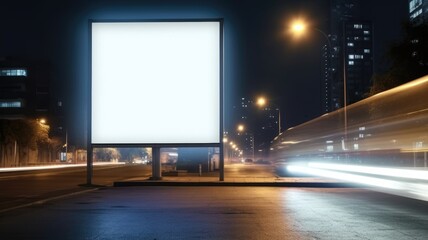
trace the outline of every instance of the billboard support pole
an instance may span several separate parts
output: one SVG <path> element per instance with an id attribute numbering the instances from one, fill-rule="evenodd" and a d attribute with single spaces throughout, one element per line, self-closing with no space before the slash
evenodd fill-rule
<path id="1" fill-rule="evenodd" d="M 224 95 L 223 91 L 224 87 L 223 85 L 224 83 L 223 68 L 224 48 L 223 44 L 224 39 L 223 26 L 223 19 L 221 19 L 220 22 L 220 76 L 220 123 L 219 144 L 219 156 L 220 154 L 219 163 L 219 181 L 224 181 L 224 147 L 223 136 L 224 132 L 223 128 L 224 128 L 223 122 L 224 118 L 223 112 L 224 106 Z"/>
<path id="2" fill-rule="evenodd" d="M 89 186 L 93 185 L 92 184 L 93 166 L 93 148 L 91 144 L 88 144 L 87 151 L 87 183 L 85 183 Z"/>
<path id="3" fill-rule="evenodd" d="M 160 147 L 152 147 L 152 178 L 151 176 L 150 180 L 162 180 L 161 168 L 160 153 Z"/>
<path id="4" fill-rule="evenodd" d="M 220 155 L 219 163 L 220 167 L 219 165 L 219 181 L 224 181 L 224 157 L 223 144 L 220 144 L 219 151 L 219 157 Z"/>

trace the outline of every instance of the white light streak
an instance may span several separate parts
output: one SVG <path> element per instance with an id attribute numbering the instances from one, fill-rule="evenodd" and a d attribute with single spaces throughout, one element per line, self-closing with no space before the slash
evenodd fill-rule
<path id="1" fill-rule="evenodd" d="M 342 164 L 334 164 L 324 163 L 312 162 L 307 165 L 313 168 L 333 170 L 352 172 L 358 173 L 379 175 L 383 176 L 396 177 L 412 179 L 424 180 L 428 180 L 428 171 L 422 170 L 397 169 L 393 168 L 368 167 L 366 166 L 346 165 Z"/>
<path id="2" fill-rule="evenodd" d="M 87 164 L 85 163 L 83 164 L 76 164 L 56 165 L 43 166 L 29 167 L 18 167 L 4 168 L 0 168 L 0 172 L 8 172 L 27 171 L 39 170 L 56 169 L 65 168 L 80 167 L 87 166 Z M 112 162 L 110 163 L 105 162 L 101 163 L 93 163 L 93 165 L 101 166 L 102 165 L 119 165 L 126 164 L 123 162 Z"/>
<path id="3" fill-rule="evenodd" d="M 333 171 L 308 167 L 290 165 L 286 167 L 288 171 L 293 172 L 301 173 L 318 176 L 335 179 L 361 184 L 374 187 L 378 191 L 402 196 L 412 198 L 428 201 L 428 185 L 421 183 L 404 182 L 392 180 L 384 179 L 376 177 L 370 177 L 347 173 Z"/>
<path id="4" fill-rule="evenodd" d="M 332 178 L 346 181 L 364 184 L 378 187 L 382 187 L 391 189 L 395 189 L 397 190 L 401 188 L 400 183 L 395 181 L 382 179 L 371 177 L 355 175 L 355 174 L 344 173 L 326 170 L 313 168 L 309 167 L 297 166 L 289 165 L 291 166 L 287 166 L 287 170 L 291 172 L 296 172 L 320 176 L 328 178 Z"/>

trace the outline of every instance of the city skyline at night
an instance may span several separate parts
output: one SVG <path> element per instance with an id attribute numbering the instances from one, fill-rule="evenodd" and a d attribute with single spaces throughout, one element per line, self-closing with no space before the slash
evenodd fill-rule
<path id="1" fill-rule="evenodd" d="M 233 122 L 233 107 L 236 96 L 247 96 L 251 98 L 264 94 L 270 96 L 281 109 L 284 116 L 283 129 L 297 125 L 320 115 L 320 88 L 321 84 L 320 73 L 320 52 L 325 40 L 313 32 L 308 39 L 300 42 L 293 42 L 284 32 L 289 20 L 296 16 L 305 16 L 314 26 L 328 32 L 329 1 L 251 1 L 244 3 L 233 1 L 186 1 L 176 2 L 130 1 L 121 2 L 121 8 L 115 8 L 115 1 L 99 2 L 95 1 L 87 3 L 82 1 L 62 4 L 34 4 L 29 2 L 23 10 L 20 5 L 13 3 L 2 3 L 3 8 L 10 10 L 2 16 L 6 34 L 1 41 L 0 56 L 27 57 L 37 61 L 41 59 L 50 63 L 52 68 L 51 101 L 61 103 L 66 112 L 70 141 L 76 145 L 85 145 L 87 101 L 86 86 L 88 71 L 87 19 L 138 19 L 223 18 L 225 23 L 225 57 L 224 61 L 225 97 L 225 129 L 230 130 L 237 123 Z M 399 24 L 407 19 L 408 9 L 407 3 L 395 3 L 387 9 L 382 8 L 387 1 L 372 3 L 362 0 L 363 18 L 373 21 L 374 31 L 382 31 L 374 37 L 374 47 L 375 70 L 379 71 L 383 66 L 380 59 L 385 50 L 383 45 L 387 45 L 400 37 Z M 381 10 L 385 13 L 381 16 L 378 14 Z M 37 32 L 33 26 L 37 26 Z"/>
<path id="2" fill-rule="evenodd" d="M 17 1 L 0 1 L 0 189 L 0 235 L 6 239 L 285 239 L 425 239 L 428 234 L 428 10 L 428 0 L 111 0 Z"/>

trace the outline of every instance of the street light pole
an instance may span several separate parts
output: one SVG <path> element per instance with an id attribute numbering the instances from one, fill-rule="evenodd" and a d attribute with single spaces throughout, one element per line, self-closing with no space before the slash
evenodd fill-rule
<path id="1" fill-rule="evenodd" d="M 347 88 L 347 84 L 346 63 L 346 53 L 345 49 L 346 49 L 345 27 L 345 23 L 343 23 L 343 31 L 342 38 L 343 36 L 342 43 L 342 59 L 343 65 L 342 69 L 343 73 L 343 100 L 344 120 L 344 132 L 345 150 L 347 150 L 346 146 L 347 136 Z M 332 47 L 330 40 L 325 32 L 317 28 L 313 29 L 319 32 L 326 38 L 329 48 L 329 58 L 331 57 Z"/>
<path id="2" fill-rule="evenodd" d="M 346 54 L 345 47 L 346 49 L 345 26 L 345 22 L 343 22 L 343 31 L 342 35 L 343 39 L 342 38 L 343 46 L 343 50 L 342 48 L 343 55 L 342 53 L 343 59 L 343 95 L 344 101 L 343 99 L 344 117 L 344 135 L 345 149 L 346 151 L 347 132 L 347 84 L 346 65 Z"/>
<path id="3" fill-rule="evenodd" d="M 342 49 L 343 73 L 343 100 L 344 122 L 344 140 L 346 144 L 347 137 L 347 85 L 346 64 L 346 54 L 345 50 L 346 46 L 345 29 L 345 23 L 343 23 L 343 29 L 342 38 L 343 45 Z M 306 28 L 306 24 L 300 20 L 293 22 L 291 28 L 291 32 L 299 36 L 303 33 L 304 33 Z M 331 58 L 332 48 L 332 46 L 329 38 L 327 34 L 321 30 L 317 28 L 313 27 L 313 29 L 317 31 L 323 35 L 326 39 L 329 46 L 329 58 Z M 346 149 L 346 145 L 345 146 L 345 151 Z"/>
<path id="4" fill-rule="evenodd" d="M 278 135 L 282 134 L 281 133 L 281 117 L 280 108 L 279 107 L 277 108 L 278 112 Z"/>
<path id="5" fill-rule="evenodd" d="M 255 160 L 254 156 L 255 157 L 254 141 L 255 142 L 254 134 L 252 134 L 252 158 L 254 162 Z"/>

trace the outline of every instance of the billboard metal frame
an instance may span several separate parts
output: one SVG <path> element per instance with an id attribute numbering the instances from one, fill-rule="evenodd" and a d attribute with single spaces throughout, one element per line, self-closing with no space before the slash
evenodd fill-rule
<path id="1" fill-rule="evenodd" d="M 93 148 L 116 147 L 152 147 L 154 157 L 159 157 L 159 152 L 160 148 L 181 147 L 218 147 L 219 149 L 220 160 L 219 167 L 219 181 L 224 181 L 224 167 L 223 144 L 223 132 L 224 126 L 223 122 L 224 116 L 223 112 L 224 106 L 223 87 L 224 89 L 224 41 L 223 18 L 206 18 L 202 19 L 130 19 L 126 20 L 106 19 L 89 19 L 89 61 L 88 92 L 89 96 L 88 115 L 87 151 L 87 185 L 92 185 L 93 167 Z M 156 143 L 152 144 L 148 143 L 144 143 L 140 144 L 136 143 L 129 144 L 117 143 L 100 144 L 96 143 L 92 144 L 92 24 L 95 23 L 134 23 L 167 22 L 175 23 L 186 22 L 219 22 L 219 52 L 220 63 L 219 68 L 220 73 L 219 74 L 219 112 L 219 142 L 211 143 L 160 143 L 162 144 Z M 160 172 L 160 160 L 157 167 L 154 159 L 153 159 L 152 174 L 153 179 L 161 179 Z"/>

